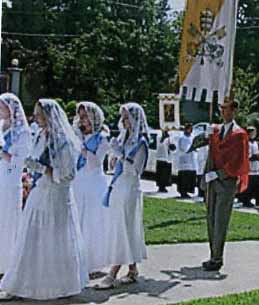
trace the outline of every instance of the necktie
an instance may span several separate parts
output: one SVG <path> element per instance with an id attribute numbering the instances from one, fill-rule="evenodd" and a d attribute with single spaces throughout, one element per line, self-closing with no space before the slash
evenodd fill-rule
<path id="1" fill-rule="evenodd" d="M 219 137 L 220 140 L 223 140 L 225 131 L 225 126 L 223 125 L 220 132 Z"/>

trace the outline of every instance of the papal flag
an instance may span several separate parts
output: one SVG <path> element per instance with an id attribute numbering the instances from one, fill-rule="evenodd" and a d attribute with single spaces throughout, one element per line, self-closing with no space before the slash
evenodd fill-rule
<path id="1" fill-rule="evenodd" d="M 214 94 L 217 92 L 219 104 L 223 101 L 225 96 L 229 96 L 232 81 L 233 59 L 235 40 L 238 0 L 187 0 L 182 39 L 180 58 L 180 69 L 179 73 L 181 92 L 189 99 L 197 101 L 201 100 L 201 95 L 206 95 L 206 101 L 211 102 Z"/>

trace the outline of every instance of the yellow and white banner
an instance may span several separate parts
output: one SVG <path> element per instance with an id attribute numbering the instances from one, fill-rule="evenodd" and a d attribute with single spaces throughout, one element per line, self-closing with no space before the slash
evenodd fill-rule
<path id="1" fill-rule="evenodd" d="M 206 101 L 211 103 L 215 90 L 218 94 L 218 101 L 221 105 L 225 96 L 229 95 L 232 81 L 233 59 L 235 40 L 238 0 L 187 0 L 181 47 L 180 60 L 180 69 L 179 73 L 181 92 L 186 98 L 191 100 L 200 101 L 202 93 L 206 89 Z"/>

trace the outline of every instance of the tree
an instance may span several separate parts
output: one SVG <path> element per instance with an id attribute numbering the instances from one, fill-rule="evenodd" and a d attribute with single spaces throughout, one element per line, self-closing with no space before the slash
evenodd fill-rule
<path id="1" fill-rule="evenodd" d="M 259 2 L 256 0 L 240 0 L 239 2 L 238 25 L 236 41 L 235 58 L 235 64 L 240 67 L 246 69 L 249 65 L 255 73 L 259 71 L 259 60 L 258 62 L 259 54 L 259 42 L 256 38 L 259 32 Z"/>
<path id="2" fill-rule="evenodd" d="M 96 101 L 104 106 L 106 110 L 118 108 L 118 104 L 129 100 L 133 100 L 143 103 L 147 108 L 154 126 L 158 122 L 151 117 L 158 112 L 158 102 L 154 94 L 160 92 L 172 90 L 172 81 L 177 73 L 178 56 L 180 41 L 180 24 L 183 17 L 177 16 L 172 20 L 168 20 L 168 0 L 127 0 L 128 6 L 117 4 L 108 0 L 73 0 L 68 1 L 56 0 L 30 0 L 25 3 L 18 0 L 14 0 L 12 9 L 5 9 L 4 27 L 6 31 L 37 33 L 67 33 L 76 35 L 76 37 L 64 38 L 37 38 L 19 37 L 20 44 L 16 51 L 16 55 L 21 59 L 21 63 L 25 70 L 27 88 L 34 99 L 43 96 L 59 97 L 66 101 L 73 100 L 90 99 Z M 9 18 L 13 13 L 17 18 L 14 26 Z M 6 48 L 10 57 L 13 50 L 10 43 Z"/>
<path id="3" fill-rule="evenodd" d="M 248 122 L 248 114 L 255 112 L 259 112 L 258 103 L 259 97 L 258 93 L 257 86 L 259 79 L 259 73 L 255 74 L 250 65 L 246 70 L 241 68 L 237 67 L 234 74 L 234 89 L 233 89 L 235 97 L 240 103 L 240 110 L 237 119 L 242 126 L 246 126 Z"/>

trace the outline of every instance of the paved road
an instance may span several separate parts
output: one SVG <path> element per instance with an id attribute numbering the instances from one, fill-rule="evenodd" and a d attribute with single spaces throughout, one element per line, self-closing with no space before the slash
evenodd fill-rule
<path id="1" fill-rule="evenodd" d="M 21 300 L 5 302 L 0 303 L 2 305 L 20 305 L 24 304 L 41 305 L 80 305 L 84 304 L 123 305 L 158 305 L 174 303 L 187 300 L 235 293 L 253 290 L 259 288 L 259 270 L 258 266 L 259 254 L 259 242 L 247 242 L 227 243 L 225 265 L 221 272 L 206 272 L 201 269 L 200 263 L 207 258 L 208 252 L 208 244 L 181 244 L 169 246 L 154 246 L 148 247 L 148 252 L 149 258 L 140 268 L 141 274 L 139 282 L 128 287 L 120 287 L 114 290 L 98 292 L 92 288 L 88 288 L 79 296 L 71 298 L 44 302 L 39 301 Z M 89 286 L 95 285 L 96 281 L 92 281 Z"/>

